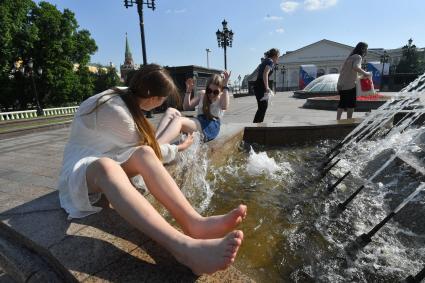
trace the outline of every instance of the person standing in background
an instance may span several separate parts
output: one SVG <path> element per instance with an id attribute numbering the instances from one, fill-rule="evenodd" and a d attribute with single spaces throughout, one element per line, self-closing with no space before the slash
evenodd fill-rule
<path id="1" fill-rule="evenodd" d="M 340 99 L 337 109 L 337 120 L 341 119 L 342 112 L 346 109 L 347 113 L 347 119 L 351 119 L 353 115 L 354 110 L 356 106 L 356 82 L 358 73 L 364 76 L 371 77 L 371 73 L 366 71 L 361 68 L 362 61 L 367 54 L 368 45 L 363 42 L 359 42 L 345 61 L 342 66 L 339 78 L 337 84 L 337 89 Z"/>
<path id="2" fill-rule="evenodd" d="M 260 64 L 257 69 L 258 70 L 257 79 L 255 83 L 254 90 L 258 106 L 258 108 L 254 118 L 253 123 L 259 123 L 263 122 L 264 118 L 268 105 L 268 100 L 272 92 L 269 86 L 269 76 L 273 73 L 274 66 L 277 62 L 280 55 L 279 49 L 273 48 L 268 51 L 264 53 L 265 57 Z"/>

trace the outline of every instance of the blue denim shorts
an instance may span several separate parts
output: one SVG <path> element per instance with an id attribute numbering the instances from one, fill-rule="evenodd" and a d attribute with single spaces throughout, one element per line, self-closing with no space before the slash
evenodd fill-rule
<path id="1" fill-rule="evenodd" d="M 221 124 L 220 120 L 218 119 L 209 120 L 205 115 L 198 115 L 197 118 L 199 120 L 203 133 L 204 137 L 204 141 L 210 141 L 216 138 L 219 133 Z"/>

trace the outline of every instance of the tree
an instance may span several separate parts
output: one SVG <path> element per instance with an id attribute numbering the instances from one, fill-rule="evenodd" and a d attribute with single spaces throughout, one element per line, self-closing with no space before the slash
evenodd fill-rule
<path id="1" fill-rule="evenodd" d="M 416 47 L 413 43 L 412 45 L 413 40 L 409 38 L 408 44 L 402 47 L 402 53 L 403 51 L 402 57 L 396 68 L 397 73 L 420 73 L 425 71 L 425 63 L 424 56 L 423 52 L 421 53 L 418 52 Z"/>
<path id="2" fill-rule="evenodd" d="M 31 58 L 34 63 L 34 68 L 42 68 L 43 72 L 41 77 L 35 78 L 41 104 L 45 106 L 58 106 L 79 101 L 83 93 L 93 94 L 93 83 L 84 67 L 88 64 L 91 55 L 98 49 L 88 30 L 78 30 L 79 26 L 72 11 L 65 9 L 62 13 L 53 5 L 46 2 L 40 2 L 37 6 L 32 0 L 21 0 L 19 1 L 0 1 L 0 81 L 4 87 L 1 89 L 0 102 L 4 107 L 10 107 L 15 104 L 15 100 L 19 101 L 20 108 L 25 108 L 27 104 L 33 102 L 33 95 L 27 87 L 17 87 L 17 85 L 25 85 L 30 83 L 25 77 L 14 76 L 11 79 L 11 72 L 14 62 L 22 60 L 25 65 Z"/>
<path id="3" fill-rule="evenodd" d="M 22 77 L 20 74 L 16 74 L 17 80 L 11 80 L 16 77 L 11 72 L 14 65 L 13 64 L 18 58 L 18 52 L 27 45 L 22 42 L 24 38 L 31 38 L 31 32 L 26 24 L 29 11 L 35 7 L 35 4 L 30 0 L 22 0 L 20 1 L 1 1 L 0 4 L 0 83 L 2 87 L 0 89 L 0 104 L 4 107 L 15 107 L 17 103 L 20 94 L 25 93 L 25 87 L 20 82 L 22 82 Z"/>
<path id="4" fill-rule="evenodd" d="M 117 71 L 115 67 L 110 66 L 108 67 L 99 67 L 98 70 L 97 74 L 94 75 L 94 85 L 95 83 L 94 91 L 95 93 L 99 93 L 112 87 L 122 85 L 120 78 L 117 73 Z"/>
<path id="5" fill-rule="evenodd" d="M 56 7 L 46 2 L 40 2 L 39 9 L 34 9 L 31 17 L 33 23 L 39 28 L 40 34 L 39 39 L 36 43 L 32 52 L 39 62 L 46 74 L 40 87 L 40 98 L 42 102 L 48 105 L 59 105 L 78 101 L 81 97 L 81 93 L 86 92 L 91 95 L 93 91 L 93 85 L 88 78 L 87 70 L 84 69 L 87 65 L 90 59 L 90 55 L 96 51 L 97 47 L 94 40 L 90 38 L 90 33 L 86 30 L 77 30 L 79 26 L 75 18 L 74 13 L 67 9 L 62 13 L 56 9 Z M 75 65 L 79 66 L 75 69 Z"/>

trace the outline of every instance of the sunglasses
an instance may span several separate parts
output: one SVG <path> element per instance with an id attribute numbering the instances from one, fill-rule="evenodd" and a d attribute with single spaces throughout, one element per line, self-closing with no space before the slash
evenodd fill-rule
<path id="1" fill-rule="evenodd" d="M 213 95 L 218 96 L 220 94 L 220 90 L 218 89 L 214 90 L 214 91 L 210 88 L 208 87 L 206 90 L 206 94 L 210 94 L 213 93 Z"/>

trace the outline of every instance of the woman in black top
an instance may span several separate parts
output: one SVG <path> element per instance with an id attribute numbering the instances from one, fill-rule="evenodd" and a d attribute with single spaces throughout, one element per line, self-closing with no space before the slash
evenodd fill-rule
<path id="1" fill-rule="evenodd" d="M 263 122 L 264 118 L 268 105 L 268 97 L 269 99 L 268 93 L 272 93 L 269 87 L 269 76 L 272 74 L 274 65 L 277 63 L 280 53 L 278 49 L 272 48 L 264 54 L 265 56 L 258 68 L 257 80 L 256 80 L 254 88 L 254 92 L 257 100 L 258 108 L 253 121 L 255 123 L 259 123 Z"/>

